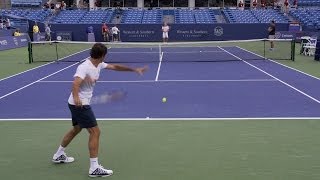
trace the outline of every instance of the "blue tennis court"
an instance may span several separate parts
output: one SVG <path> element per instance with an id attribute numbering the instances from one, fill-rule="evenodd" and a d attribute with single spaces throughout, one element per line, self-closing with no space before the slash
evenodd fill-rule
<path id="1" fill-rule="evenodd" d="M 320 118 L 320 83 L 318 79 L 302 72 L 287 67 L 271 60 L 262 60 L 252 61 L 246 59 L 262 59 L 256 54 L 236 46 L 211 48 L 201 47 L 177 47 L 163 48 L 161 53 L 155 50 L 148 50 L 141 48 L 110 49 L 109 59 L 123 59 L 130 62 L 130 59 L 145 61 L 144 63 L 125 63 L 131 66 L 138 66 L 149 65 L 149 70 L 142 77 L 134 73 L 106 71 L 102 72 L 98 83 L 95 88 L 94 96 L 99 96 L 111 91 L 121 91 L 126 93 L 126 97 L 121 100 L 104 104 L 93 104 L 92 107 L 98 119 L 144 119 L 148 117 L 152 119 L 221 119 L 280 118 L 285 119 Z M 70 94 L 74 74 L 79 62 L 67 63 L 59 63 L 53 62 L 5 79 L 0 80 L 0 119 L 5 120 L 15 119 L 19 120 L 30 119 L 40 120 L 61 119 L 70 119 L 70 113 L 67 106 L 67 101 Z M 89 56 L 89 51 L 83 51 L 64 58 L 71 61 L 83 60 Z M 168 98 L 166 104 L 161 101 L 162 97 Z M 224 59 L 233 59 L 234 61 L 223 62 Z M 199 60 L 202 62 L 196 62 L 192 60 Z"/>

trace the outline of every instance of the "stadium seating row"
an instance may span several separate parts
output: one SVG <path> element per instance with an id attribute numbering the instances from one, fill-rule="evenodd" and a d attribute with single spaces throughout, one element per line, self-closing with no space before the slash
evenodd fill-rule
<path id="1" fill-rule="evenodd" d="M 299 9 L 295 10 L 291 10 L 290 13 L 290 14 L 297 19 L 301 23 L 305 26 L 306 26 L 310 29 L 314 28 L 319 29 L 320 29 L 320 10 L 318 9 Z"/>
<path id="2" fill-rule="evenodd" d="M 247 10 L 229 9 L 225 9 L 227 10 L 223 10 L 223 12 L 230 23 L 268 23 L 272 20 L 274 20 L 278 23 L 288 23 L 289 19 L 285 16 L 280 11 L 272 9 L 263 9 Z"/>
<path id="3" fill-rule="evenodd" d="M 210 9 L 186 10 L 185 9 L 165 10 L 156 9 L 152 10 L 144 10 L 130 9 L 121 11 L 121 23 L 130 24 L 161 24 L 164 16 L 169 15 L 174 17 L 174 23 L 180 24 L 201 23 L 217 23 L 216 15 L 221 15 L 221 11 L 218 11 Z M 278 10 L 270 9 L 263 10 L 261 9 L 251 10 L 223 9 L 222 14 L 229 23 L 267 23 L 274 19 L 278 23 L 287 23 L 290 19 Z M 74 24 L 89 24 L 87 23 L 99 24 L 103 22 L 111 23 L 112 19 L 118 15 L 115 10 L 109 9 L 107 10 L 97 10 L 93 11 L 79 10 L 68 10 L 62 11 L 50 19 L 51 23 Z M 307 27 L 320 29 L 320 9 L 316 8 L 299 8 L 290 10 L 290 15 Z M 42 22 L 49 19 L 47 18 L 53 13 L 49 10 L 35 9 L 0 9 L 0 15 L 12 15 L 22 17 L 33 20 Z"/>
<path id="4" fill-rule="evenodd" d="M 44 0 L 11 0 L 11 3 L 12 7 L 37 7 L 41 6 L 41 5 L 43 1 Z"/>

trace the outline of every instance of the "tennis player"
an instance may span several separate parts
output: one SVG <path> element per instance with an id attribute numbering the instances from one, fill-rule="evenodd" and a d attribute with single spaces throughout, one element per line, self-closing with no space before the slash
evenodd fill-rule
<path id="1" fill-rule="evenodd" d="M 167 24 L 166 22 L 165 22 L 162 27 L 163 35 L 163 41 L 164 43 L 168 42 L 168 37 L 169 39 L 168 33 L 170 28 Z"/>
<path id="2" fill-rule="evenodd" d="M 66 155 L 65 149 L 77 134 L 84 128 L 89 132 L 89 141 L 88 145 L 89 149 L 90 160 L 89 177 L 103 177 L 112 175 L 113 171 L 105 168 L 98 163 L 98 156 L 99 142 L 100 130 L 97 123 L 95 116 L 90 106 L 90 101 L 92 97 L 94 87 L 99 77 L 101 69 L 106 69 L 120 71 L 130 71 L 135 72 L 141 75 L 147 70 L 147 67 L 133 68 L 127 67 L 122 65 L 112 64 L 108 64 L 103 61 L 107 52 L 107 47 L 100 43 L 96 43 L 91 49 L 90 58 L 85 61 L 79 65 L 74 76 L 74 79 L 71 93 L 68 100 L 68 105 L 71 112 L 72 118 L 72 122 L 73 128 L 67 132 L 63 138 L 60 146 L 54 155 L 52 161 L 55 163 L 72 163 L 75 159 Z"/>
<path id="3" fill-rule="evenodd" d="M 269 34 L 268 38 L 270 42 L 271 47 L 270 48 L 269 50 L 272 51 L 274 50 L 274 41 L 271 39 L 275 39 L 275 30 L 276 30 L 275 26 L 275 22 L 276 21 L 272 20 L 268 29 L 268 34 Z"/>

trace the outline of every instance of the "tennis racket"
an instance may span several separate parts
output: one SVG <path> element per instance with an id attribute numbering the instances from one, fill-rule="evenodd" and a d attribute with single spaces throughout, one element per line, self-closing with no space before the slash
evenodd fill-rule
<path id="1" fill-rule="evenodd" d="M 92 97 L 90 105 L 91 104 L 105 104 L 114 102 L 118 102 L 124 100 L 126 98 L 127 94 L 126 92 L 118 90 L 114 91 L 108 92 L 105 92 L 99 95 L 95 96 Z"/>

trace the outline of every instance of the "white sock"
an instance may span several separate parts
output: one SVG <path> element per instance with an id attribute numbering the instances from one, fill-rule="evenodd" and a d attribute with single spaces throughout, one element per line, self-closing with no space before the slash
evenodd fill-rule
<path id="1" fill-rule="evenodd" d="M 93 169 L 94 169 L 99 166 L 98 162 L 98 158 L 90 158 L 90 168 Z"/>
<path id="2" fill-rule="evenodd" d="M 58 155 L 60 155 L 64 153 L 65 148 L 60 145 L 56 153 Z"/>

